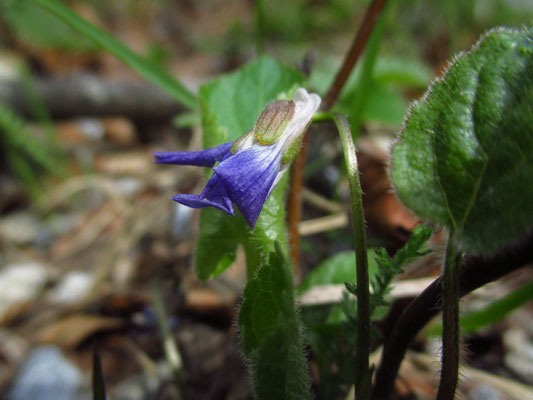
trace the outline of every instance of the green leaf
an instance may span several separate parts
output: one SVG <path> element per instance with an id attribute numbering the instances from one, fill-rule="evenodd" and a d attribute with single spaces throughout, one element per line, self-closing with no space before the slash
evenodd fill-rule
<path id="1" fill-rule="evenodd" d="M 386 124 L 399 126 L 403 120 L 406 112 L 408 109 L 408 104 L 404 97 L 388 86 L 375 82 L 369 83 L 368 93 L 362 106 L 362 110 L 358 111 L 357 105 L 358 101 L 357 99 L 360 94 L 360 89 L 359 85 L 355 86 L 353 90 L 350 91 L 343 96 L 338 107 L 339 111 L 347 115 L 351 123 L 355 123 L 358 117 L 358 113 L 362 112 L 361 118 L 365 121 L 380 122 Z"/>
<path id="2" fill-rule="evenodd" d="M 379 57 L 376 61 L 372 75 L 372 79 L 374 82 L 387 87 L 394 86 L 412 88 L 424 88 L 430 83 L 432 76 L 431 69 L 421 61 L 395 58 L 389 57 Z M 338 63 L 329 62 L 323 59 L 311 72 L 310 80 L 311 86 L 315 88 L 319 93 L 325 93 L 333 81 Z M 357 84 L 360 80 L 361 73 L 361 69 L 358 65 L 350 76 L 343 91 L 341 102 L 344 102 L 344 97 L 351 97 L 354 91 L 358 90 Z"/>
<path id="3" fill-rule="evenodd" d="M 533 106 L 533 32 L 528 27 L 521 30 L 499 29 L 491 31 L 467 53 L 455 59 L 444 78 L 436 82 L 421 101 L 413 105 L 400 141 L 394 148 L 391 175 L 399 197 L 409 207 L 421 216 L 446 226 L 453 231 L 458 242 L 462 247 L 475 253 L 493 252 L 526 234 L 533 225 Z"/>
<path id="4" fill-rule="evenodd" d="M 203 136 L 203 148 L 211 148 L 237 139 L 253 127 L 257 118 L 267 103 L 298 85 L 302 85 L 304 79 L 301 74 L 280 64 L 271 58 L 261 57 L 236 72 L 209 82 L 200 89 L 200 105 L 202 114 Z M 254 229 L 250 229 L 238 211 L 235 217 L 230 216 L 219 210 L 210 208 L 201 210 L 200 225 L 200 232 L 197 244 L 195 265 L 199 279 L 207 279 L 223 272 L 234 261 L 237 245 L 243 245 L 246 253 L 249 277 L 253 277 L 260 260 L 274 249 L 274 242 L 278 241 L 285 248 L 286 244 L 285 221 L 285 195 L 287 184 L 286 176 L 271 193 L 264 206 Z"/>
<path id="5" fill-rule="evenodd" d="M 391 258 L 383 248 L 378 249 L 375 254 L 377 266 L 377 273 L 370 279 L 373 290 L 371 297 L 371 309 L 373 313 L 384 306 L 388 306 L 387 297 L 391 289 L 391 284 L 396 276 L 403 272 L 403 267 L 418 258 L 432 251 L 431 249 L 424 249 L 424 246 L 432 234 L 432 228 L 424 225 L 419 225 L 414 228 L 411 236 L 407 243 Z"/>
<path id="6" fill-rule="evenodd" d="M 268 57 L 260 57 L 234 73 L 223 76 L 209 82 L 200 89 L 200 100 L 204 130 L 204 147 L 208 148 L 237 139 L 253 127 L 257 118 L 268 102 L 277 98 L 281 93 L 288 92 L 297 85 L 303 85 L 304 77 L 298 72 L 282 65 L 272 58 Z"/>
<path id="7" fill-rule="evenodd" d="M 515 290 L 504 297 L 488 305 L 481 310 L 469 312 L 460 318 L 460 325 L 463 333 L 474 333 L 480 329 L 497 322 L 521 306 L 533 300 L 533 282 L 530 282 Z M 428 336 L 440 336 L 442 333 L 442 323 L 437 323 L 429 328 L 427 332 Z"/>
<path id="8" fill-rule="evenodd" d="M 193 94 L 174 78 L 169 75 L 155 65 L 143 58 L 131 50 L 122 43 L 107 33 L 101 30 L 76 14 L 69 8 L 57 0 L 34 0 L 37 4 L 98 45 L 110 52 L 146 79 L 158 86 L 167 92 L 183 105 L 194 110 L 197 106 L 196 98 Z"/>
<path id="9" fill-rule="evenodd" d="M 389 84 L 414 88 L 424 88 L 429 84 L 432 76 L 431 69 L 425 64 L 420 61 L 415 60 L 384 57 L 380 57 L 377 61 L 373 74 L 373 78 L 375 82 L 385 85 Z"/>
<path id="10" fill-rule="evenodd" d="M 356 268 L 355 256 L 354 251 L 343 251 L 330 257 L 321 263 L 308 274 L 297 290 L 300 294 L 315 286 L 334 284 L 343 284 L 346 282 L 356 282 L 356 276 L 355 274 Z M 377 265 L 374 256 L 375 250 L 368 249 L 369 275 L 372 276 L 376 273 Z"/>
<path id="11" fill-rule="evenodd" d="M 356 126 L 360 117 L 364 121 L 375 121 L 394 126 L 399 126 L 403 120 L 408 107 L 405 97 L 400 93 L 396 87 L 408 87 L 415 88 L 424 87 L 430 82 L 430 74 L 429 69 L 419 62 L 407 61 L 394 58 L 381 58 L 376 61 L 370 81 L 361 77 L 362 69 L 356 70 L 343 93 L 338 107 L 339 111 L 347 115 L 352 125 Z M 366 94 L 362 103 L 360 97 L 363 92 Z"/>
<path id="12" fill-rule="evenodd" d="M 303 343 L 301 327 L 295 305 L 293 284 L 290 266 L 284 259 L 281 249 L 277 247 L 276 252 L 270 254 L 269 260 L 257 270 L 257 276 L 249 281 L 245 289 L 243 301 L 239 315 L 239 323 L 244 354 L 250 363 L 253 384 L 256 395 L 260 399 L 305 399 L 310 398 L 310 382 L 303 350 Z"/>
<path id="13" fill-rule="evenodd" d="M 366 121 L 375 121 L 390 125 L 394 125 L 399 126 L 403 120 L 408 107 L 408 103 L 402 95 L 393 90 L 392 90 L 381 84 L 374 84 L 370 92 L 369 93 L 364 106 L 362 118 Z"/>
<path id="14" fill-rule="evenodd" d="M 387 268 L 391 268 L 395 270 L 401 269 L 403 267 L 419 257 L 429 253 L 432 250 L 424 249 L 424 246 L 431 236 L 433 232 L 431 227 L 424 225 L 418 225 L 413 230 L 411 236 L 406 244 L 402 248 L 398 250 L 392 258 L 385 254 L 387 260 L 386 264 L 388 264 Z"/>

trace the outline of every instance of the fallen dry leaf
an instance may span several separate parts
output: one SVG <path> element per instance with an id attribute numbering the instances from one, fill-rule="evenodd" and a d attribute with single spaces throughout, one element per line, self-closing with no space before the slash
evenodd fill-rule
<path id="1" fill-rule="evenodd" d="M 51 343 L 68 348 L 73 348 L 91 336 L 98 332 L 117 329 L 123 326 L 123 321 L 116 318 L 102 317 L 93 315 L 79 314 L 75 314 L 59 320 L 47 326 L 40 331 L 38 335 L 38 341 L 41 343 Z"/>

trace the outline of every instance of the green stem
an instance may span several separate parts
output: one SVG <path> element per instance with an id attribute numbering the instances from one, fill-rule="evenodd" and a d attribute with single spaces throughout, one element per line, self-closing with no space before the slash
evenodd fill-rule
<path id="1" fill-rule="evenodd" d="M 369 396 L 369 386 L 370 382 L 369 369 L 370 325 L 370 299 L 366 232 L 361 189 L 355 147 L 350 129 L 349 123 L 345 116 L 335 113 L 334 120 L 340 135 L 343 148 L 350 190 L 356 262 L 357 302 L 357 348 L 355 364 L 355 391 L 357 400 L 366 400 Z"/>
<path id="2" fill-rule="evenodd" d="M 447 250 L 443 275 L 443 332 L 442 363 L 441 377 L 437 396 L 437 400 L 454 400 L 459 370 L 459 309 L 460 287 L 459 276 L 462 259 L 462 254 L 455 246 L 453 233 L 450 234 Z"/>
<path id="3" fill-rule="evenodd" d="M 312 122 L 314 123 L 319 122 L 328 122 L 333 121 L 333 114 L 329 112 L 316 112 L 312 118 Z"/>
<path id="4" fill-rule="evenodd" d="M 152 288 L 152 305 L 156 314 L 158 323 L 163 339 L 163 347 L 168 362 L 172 370 L 177 388 L 181 393 L 180 399 L 186 399 L 186 392 L 184 387 L 182 374 L 183 364 L 182 357 L 177 344 L 173 336 L 168 322 L 168 318 L 163 301 L 159 284 L 156 282 Z"/>
<path id="5" fill-rule="evenodd" d="M 175 79 L 131 50 L 126 46 L 112 36 L 98 28 L 79 16 L 69 8 L 56 0 L 36 0 L 37 4 L 98 45 L 110 52 L 143 77 L 167 92 L 183 105 L 192 110 L 197 108 L 196 96 Z"/>

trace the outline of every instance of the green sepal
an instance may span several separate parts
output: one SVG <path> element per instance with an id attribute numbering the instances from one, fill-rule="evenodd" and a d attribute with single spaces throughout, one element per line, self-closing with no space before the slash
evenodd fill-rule
<path id="1" fill-rule="evenodd" d="M 236 140 L 235 140 L 230 149 L 230 151 L 234 154 L 236 153 L 239 148 L 245 140 L 249 139 L 249 137 L 254 135 L 254 131 L 252 130 L 249 131 Z"/>
<path id="2" fill-rule="evenodd" d="M 293 101 L 279 100 L 275 100 L 268 104 L 260 115 L 255 125 L 254 130 L 255 137 L 257 138 L 262 145 L 269 145 L 277 142 L 287 127 L 294 115 L 295 105 Z"/>
<path id="3" fill-rule="evenodd" d="M 282 164 L 286 164 L 290 163 L 296 159 L 300 152 L 302 145 L 304 137 L 308 128 L 309 124 L 302 132 L 302 134 L 295 139 L 287 148 L 283 153 L 281 161 Z"/>

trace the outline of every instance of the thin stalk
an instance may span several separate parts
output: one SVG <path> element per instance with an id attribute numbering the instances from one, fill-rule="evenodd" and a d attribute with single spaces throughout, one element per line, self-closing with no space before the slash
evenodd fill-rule
<path id="1" fill-rule="evenodd" d="M 373 0 L 366 12 L 364 16 L 361 24 L 353 42 L 331 86 L 326 95 L 322 106 L 324 110 L 329 110 L 333 104 L 337 101 L 338 97 L 357 61 L 364 49 L 366 45 L 378 19 L 382 12 L 387 0 Z"/>
<path id="2" fill-rule="evenodd" d="M 328 122 L 333 121 L 333 114 L 329 112 L 318 112 L 312 117 L 312 121 L 313 123 L 318 122 Z"/>
<path id="3" fill-rule="evenodd" d="M 41 7 L 57 17 L 69 26 L 111 53 L 142 76 L 168 93 L 184 106 L 193 110 L 197 108 L 196 96 L 192 93 L 173 77 L 134 52 L 111 35 L 98 28 L 82 18 L 61 2 L 56 0 L 36 0 L 35 2 Z"/>
<path id="4" fill-rule="evenodd" d="M 462 253 L 458 251 L 454 242 L 454 235 L 450 234 L 446 255 L 443 277 L 443 335 L 442 362 L 441 377 L 437 395 L 437 400 L 454 400 L 459 370 L 459 312 L 460 284 L 459 280 L 462 257 Z"/>
<path id="5" fill-rule="evenodd" d="M 168 321 L 168 316 L 163 301 L 159 284 L 155 283 L 152 288 L 152 305 L 155 311 L 158 323 L 163 340 L 163 346 L 166 358 L 172 370 L 177 389 L 180 391 L 181 399 L 186 399 L 186 392 L 183 383 L 183 378 L 182 374 L 183 364 L 182 358 L 177 344 L 172 334 Z"/>
<path id="6" fill-rule="evenodd" d="M 370 301 L 366 230 L 359 173 L 355 148 L 348 120 L 342 114 L 334 113 L 334 120 L 341 138 L 350 190 L 356 264 L 356 270 L 357 318 L 357 338 L 356 342 L 357 348 L 355 364 L 355 391 L 357 400 L 366 400 L 369 396 L 369 360 L 370 338 Z"/>

